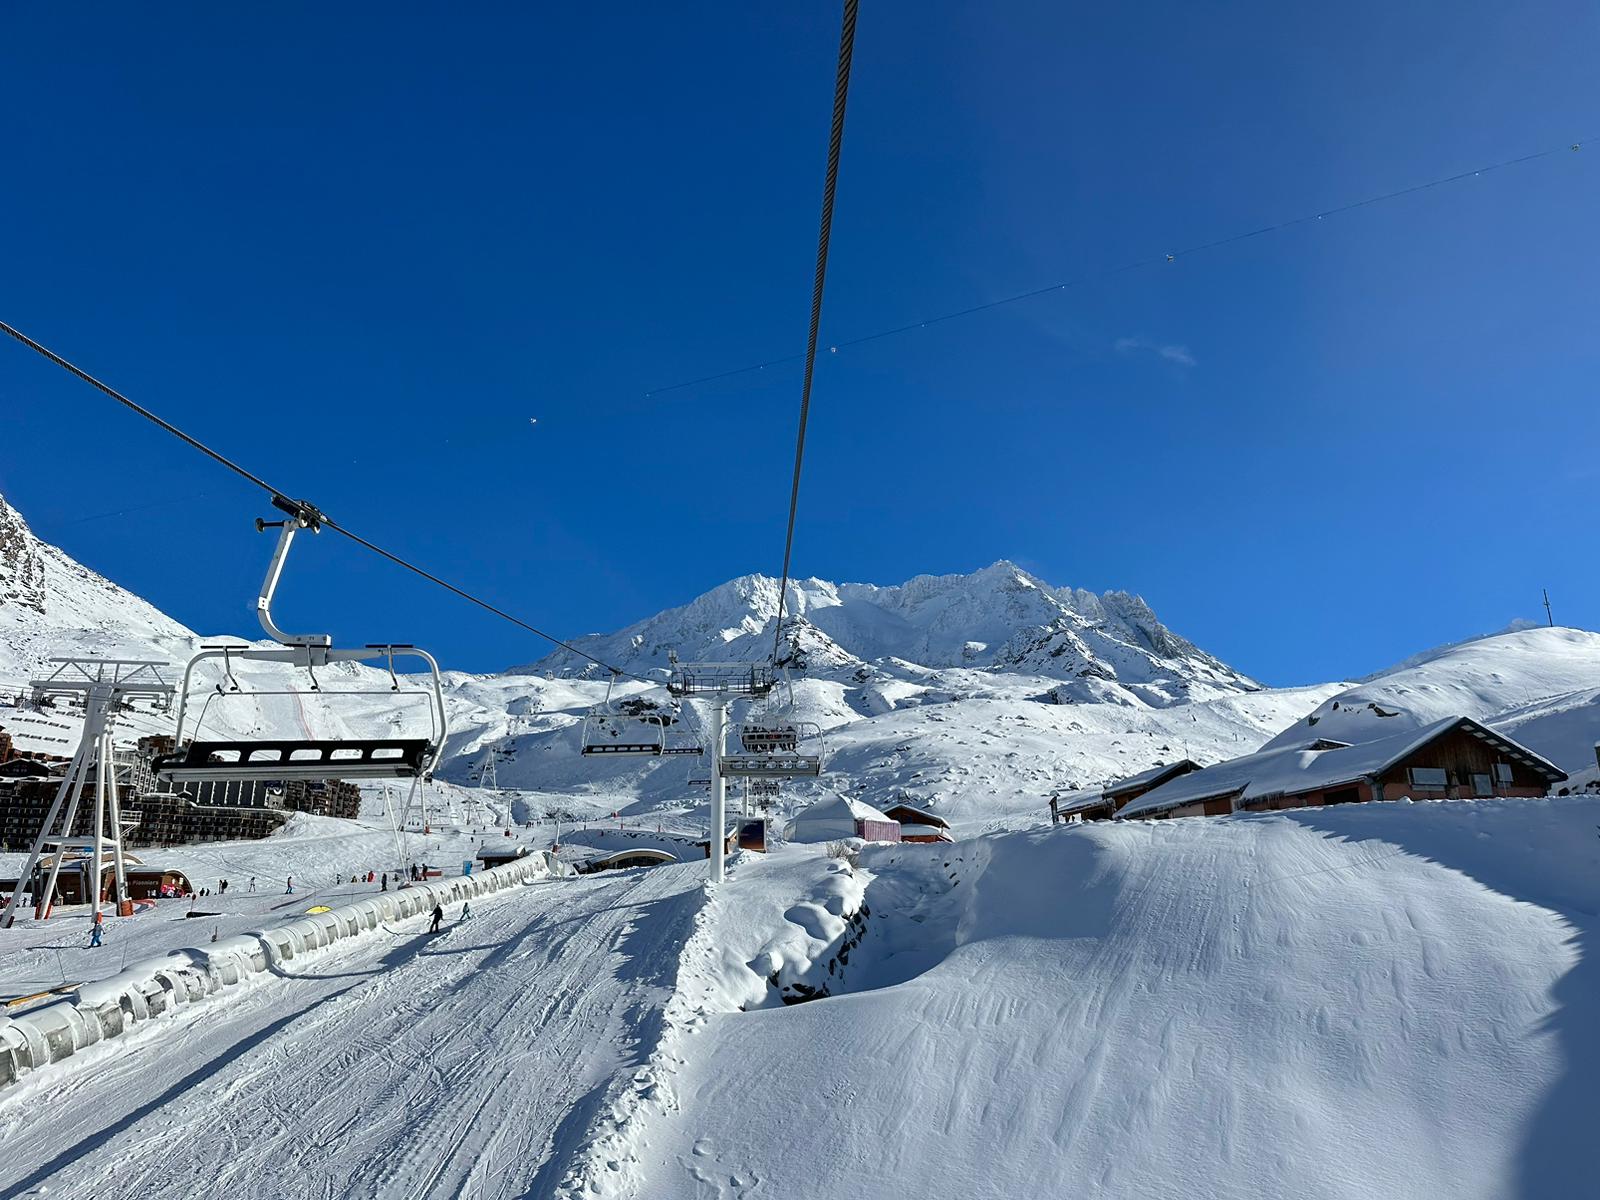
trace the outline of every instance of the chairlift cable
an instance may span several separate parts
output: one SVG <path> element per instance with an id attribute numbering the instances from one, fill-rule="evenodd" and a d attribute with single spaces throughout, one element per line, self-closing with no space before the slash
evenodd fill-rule
<path id="1" fill-rule="evenodd" d="M 606 662 L 447 581 L 419 566 L 377 545 L 334 521 L 306 502 L 288 499 L 288 494 L 138 403 L 4 321 L 0 319 L 0 330 L 68 372 L 269 494 L 276 507 L 311 519 L 316 525 L 330 529 L 399 566 L 418 575 L 500 618 L 607 670 L 613 678 L 623 676 L 647 684 L 652 681 Z"/>
<path id="2" fill-rule="evenodd" d="M 808 335 L 785 544 L 778 611 L 775 625 L 772 660 L 776 664 L 790 570 L 810 403 L 835 200 L 859 0 L 845 0 L 836 78 Z"/>
<path id="3" fill-rule="evenodd" d="M 1163 264 L 1175 263 L 1179 259 L 1440 187 L 1583 148 L 1600 138 L 1600 134 L 1583 138 L 1371 196 L 1249 230 L 1158 253 L 1035 288 L 829 344 L 831 353 L 923 329 L 928 327 Z M 806 355 L 797 352 L 651 389 L 643 394 L 647 398 L 800 361 Z"/>

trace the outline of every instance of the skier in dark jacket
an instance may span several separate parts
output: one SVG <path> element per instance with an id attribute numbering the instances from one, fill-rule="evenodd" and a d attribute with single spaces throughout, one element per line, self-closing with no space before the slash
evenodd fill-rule
<path id="1" fill-rule="evenodd" d="M 443 912 L 442 907 L 436 904 L 431 914 L 432 920 L 431 932 L 438 933 L 443 917 Z"/>

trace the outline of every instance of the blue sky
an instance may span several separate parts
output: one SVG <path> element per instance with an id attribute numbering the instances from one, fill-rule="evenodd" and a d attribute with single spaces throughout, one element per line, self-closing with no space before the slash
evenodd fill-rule
<path id="1" fill-rule="evenodd" d="M 8 13 L 0 72 L 7 121 L 0 315 L 364 534 L 564 635 L 616 628 L 748 571 L 778 571 L 800 370 L 790 365 L 647 398 L 658 387 L 802 348 L 839 12 L 832 4 L 572 7 L 286 6 L 29 6 Z M 1546 585 L 1563 624 L 1600 624 L 1600 566 L 1593 551 L 1600 371 L 1600 141 L 1584 149 L 824 357 L 819 369 L 796 553 L 798 574 L 886 583 L 1013 559 L 1055 583 L 1139 591 L 1171 626 L 1245 671 L 1277 684 L 1349 676 L 1537 611 Z M 1585 3 L 975 5 L 866 2 L 862 11 L 822 340 L 837 341 L 1600 133 L 1594 74 L 1600 19 Z M 9 341 L 0 351 L 1 488 L 43 535 L 203 632 L 247 632 L 267 542 L 250 529 L 263 498 Z M 361 642 L 393 638 L 431 646 L 453 667 L 487 670 L 541 656 L 544 645 L 327 536 L 302 553 L 283 596 L 283 620 Z"/>

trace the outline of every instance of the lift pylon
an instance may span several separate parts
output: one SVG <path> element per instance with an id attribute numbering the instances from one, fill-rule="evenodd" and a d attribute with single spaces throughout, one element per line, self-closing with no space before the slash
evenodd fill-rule
<path id="1" fill-rule="evenodd" d="M 770 663 L 680 663 L 671 655 L 672 673 L 667 685 L 669 694 L 684 699 L 695 698 L 710 701 L 709 748 L 712 764 L 710 827 L 708 831 L 710 859 L 709 878 L 714 882 L 723 880 L 726 836 L 727 777 L 719 766 L 726 753 L 727 704 L 736 699 L 759 699 L 768 695 L 775 685 L 774 672 Z"/>
<path id="2" fill-rule="evenodd" d="M 30 683 L 30 700 L 35 705 L 59 699 L 75 700 L 85 708 L 81 740 L 32 847 L 17 884 L 0 915 L 0 929 L 12 926 L 24 889 L 32 887 L 35 919 L 48 917 L 64 857 L 69 849 L 90 849 L 92 877 L 88 880 L 92 921 L 101 911 L 101 874 L 107 850 L 115 866 L 115 899 L 117 915 L 132 915 L 127 889 L 120 807 L 115 771 L 112 731 L 115 716 L 137 699 L 150 699 L 159 711 L 168 708 L 174 687 L 162 673 L 167 664 L 154 661 L 56 657 L 54 673 Z M 88 838 L 73 836 L 72 829 L 91 774 L 95 786 L 93 834 Z M 41 888 L 34 880 L 46 849 L 54 849 L 48 877 Z"/>

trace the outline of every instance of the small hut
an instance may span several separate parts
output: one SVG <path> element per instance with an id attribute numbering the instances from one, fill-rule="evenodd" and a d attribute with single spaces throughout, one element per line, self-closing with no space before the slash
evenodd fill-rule
<path id="1" fill-rule="evenodd" d="M 835 795 L 800 811 L 789 824 L 787 836 L 791 842 L 813 843 L 858 838 L 869 841 L 897 842 L 901 840 L 901 824 L 874 807 L 841 795 Z"/>
<path id="2" fill-rule="evenodd" d="M 885 816 L 900 823 L 900 840 L 904 842 L 935 843 L 948 843 L 953 840 L 948 820 L 933 813 L 918 809 L 908 804 L 900 803 L 885 809 Z"/>

